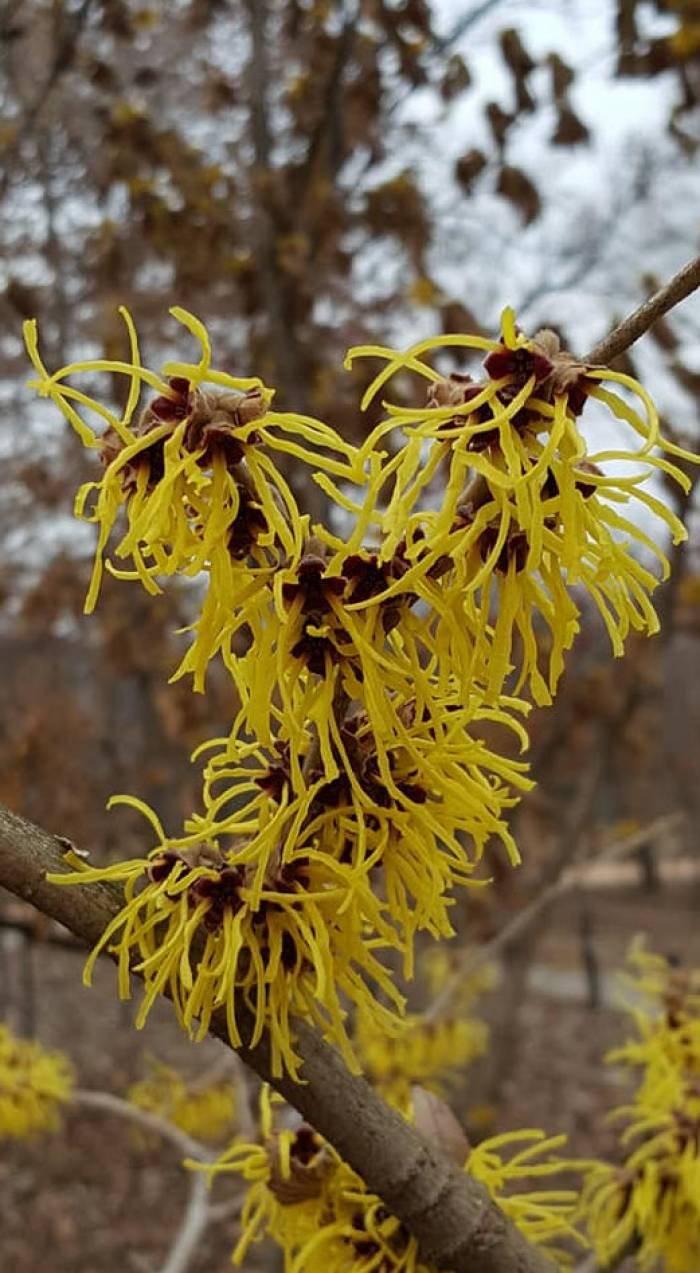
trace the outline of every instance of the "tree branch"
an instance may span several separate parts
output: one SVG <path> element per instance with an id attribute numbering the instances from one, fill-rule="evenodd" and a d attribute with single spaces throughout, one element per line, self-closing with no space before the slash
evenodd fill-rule
<path id="1" fill-rule="evenodd" d="M 322 97 L 322 108 L 310 137 L 304 162 L 301 205 L 297 217 L 297 224 L 303 225 L 306 210 L 305 199 L 313 180 L 319 158 L 327 146 L 334 152 L 328 154 L 328 169 L 334 179 L 337 175 L 337 171 L 343 160 L 342 147 L 332 148 L 333 133 L 337 131 L 339 116 L 339 96 L 346 66 L 350 59 L 357 35 L 359 15 L 356 4 L 352 4 L 344 13 L 342 29 L 337 37 L 334 58 Z M 314 255 L 317 243 L 312 243 L 311 248 Z"/>
<path id="2" fill-rule="evenodd" d="M 40 945 L 52 945 L 67 950 L 81 952 L 82 944 L 74 939 L 71 935 L 59 929 L 38 934 L 35 923 L 28 912 L 28 918 L 12 918 L 0 913 L 0 932 L 16 933 L 21 935 L 31 942 Z"/>
<path id="3" fill-rule="evenodd" d="M 596 345 L 582 361 L 592 364 L 608 365 L 612 360 L 638 340 L 655 322 L 676 305 L 685 299 L 700 286 L 700 256 L 697 256 L 682 268 L 666 285 L 645 301 Z"/>
<path id="4" fill-rule="evenodd" d="M 363 1079 L 352 1076 L 337 1052 L 303 1021 L 296 1022 L 297 1048 L 303 1063 L 301 1083 L 272 1075 L 270 1044 L 266 1037 L 254 1048 L 244 1045 L 238 1051 L 244 1061 L 273 1086 L 321 1133 L 417 1238 L 423 1259 L 438 1269 L 464 1273 L 553 1273 L 553 1265 L 530 1244 L 492 1201 L 481 1184 L 459 1170 L 379 1097 Z M 0 884 L 60 922 L 89 945 L 94 945 L 123 902 L 120 888 L 102 883 L 69 888 L 47 884 L 46 873 L 64 871 L 64 844 L 44 830 L 0 806 Z M 225 1011 L 221 1011 L 212 1019 L 211 1032 L 228 1045 Z M 241 1004 L 237 1017 L 244 1038 L 251 1038 L 253 1019 Z"/>
<path id="5" fill-rule="evenodd" d="M 88 1109 L 95 1109 L 136 1123 L 147 1131 L 170 1141 L 181 1155 L 206 1163 L 211 1163 L 213 1159 L 211 1154 L 202 1143 L 189 1135 L 167 1119 L 156 1113 L 143 1109 L 127 1100 L 107 1092 L 76 1088 L 70 1096 L 71 1104 Z"/>
<path id="6" fill-rule="evenodd" d="M 256 250 L 256 261 L 270 353 L 274 367 L 274 378 L 284 403 L 291 403 L 296 411 L 306 414 L 310 412 L 309 384 L 305 369 L 308 364 L 308 357 L 301 341 L 293 303 L 296 284 L 281 269 L 278 257 L 278 237 L 280 233 L 278 175 L 273 164 L 274 138 L 270 115 L 270 87 L 274 77 L 270 67 L 270 41 L 268 27 L 271 15 L 268 0 L 243 0 L 248 19 L 250 51 L 246 73 L 250 114 L 250 132 L 255 158 L 253 175 L 254 223 L 253 231 Z M 304 480 L 302 505 L 313 521 L 322 521 L 327 507 L 327 497 L 313 480 Z M 291 464 L 286 471 L 293 489 L 299 496 L 298 466 Z"/>
<path id="7" fill-rule="evenodd" d="M 277 260 L 277 231 L 272 194 L 273 171 L 272 164 L 273 143 L 268 100 L 271 78 L 269 63 L 268 0 L 245 0 L 245 7 L 248 13 L 251 47 L 247 76 L 250 105 L 250 127 L 255 159 L 254 179 L 256 184 L 255 217 L 257 256 L 266 321 L 277 375 L 281 380 L 284 394 L 301 411 L 307 411 L 307 394 L 301 370 L 302 364 L 293 327 L 288 320 L 284 282 Z"/>
<path id="8" fill-rule="evenodd" d="M 179 1226 L 165 1262 L 158 1273 L 186 1273 L 200 1247 L 201 1240 L 212 1218 L 208 1195 L 208 1182 L 206 1176 L 192 1171 L 193 1179 L 190 1183 L 190 1194 Z"/>

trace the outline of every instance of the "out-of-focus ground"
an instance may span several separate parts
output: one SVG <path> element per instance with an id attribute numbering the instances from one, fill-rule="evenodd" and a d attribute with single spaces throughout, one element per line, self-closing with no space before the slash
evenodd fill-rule
<path id="1" fill-rule="evenodd" d="M 590 935 L 602 972 L 602 1006 L 593 1010 L 586 1001 L 587 985 L 581 970 L 580 932 L 581 894 L 562 896 L 538 948 L 523 1009 L 512 1072 L 503 1089 L 494 1129 L 525 1127 L 568 1132 L 572 1154 L 605 1156 L 614 1152 L 615 1132 L 606 1121 L 607 1110 L 625 1100 L 619 1072 L 600 1063 L 603 1053 L 624 1035 L 628 1024 L 615 1006 L 615 975 L 636 932 L 645 932 L 652 947 L 700 964 L 699 882 L 668 878 L 679 872 L 676 864 L 655 894 L 644 894 L 636 884 L 598 886 L 585 892 Z M 173 1148 L 162 1143 L 140 1148 L 123 1120 L 80 1110 L 69 1114 L 62 1134 L 30 1144 L 4 1145 L 0 1166 L 0 1226 L 3 1268 L 21 1273 L 153 1273 L 160 1268 L 187 1196 L 187 1183 Z M 142 1035 L 129 1028 L 128 1013 L 115 1000 L 113 969 L 107 963 L 98 968 L 92 992 L 80 986 L 81 953 L 35 945 L 32 956 L 36 987 L 36 1032 L 44 1043 L 67 1050 L 78 1066 L 80 1086 L 122 1092 L 139 1071 L 141 1050 L 148 1050 L 194 1074 L 216 1065 L 221 1049 L 212 1040 L 198 1046 L 185 1043 L 164 1004 L 155 1009 Z M 212 1223 L 191 1268 L 192 1273 L 219 1273 L 229 1267 L 236 1218 L 227 1216 Z M 247 1259 L 245 1269 L 274 1269 L 273 1255 L 263 1248 Z M 229 1176 L 218 1183 L 215 1197 L 223 1203 L 231 1189 Z M 471 1092 L 467 1075 L 468 1106 L 478 1105 L 478 1091 Z M 490 1002 L 485 997 L 480 1006 L 488 1016 Z"/>

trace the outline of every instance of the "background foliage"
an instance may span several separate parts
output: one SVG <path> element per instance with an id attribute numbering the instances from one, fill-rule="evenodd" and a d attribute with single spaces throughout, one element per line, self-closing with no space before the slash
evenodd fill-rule
<path id="1" fill-rule="evenodd" d="M 117 304 L 131 307 L 152 361 L 172 352 L 168 305 L 183 304 L 207 321 L 223 364 L 278 385 L 277 404 L 321 414 L 358 442 L 373 419 L 356 413 L 364 368 L 341 371 L 344 348 L 369 338 L 401 342 L 441 330 L 493 329 L 502 303 L 511 302 L 529 328 L 552 323 L 578 352 L 698 248 L 700 8 L 694 1 L 581 0 L 471 1 L 185 0 L 151 6 L 120 0 L 7 0 L 0 9 L 0 178 L 2 362 L 0 550 L 0 800 L 104 856 L 138 849 L 138 823 L 127 814 L 104 818 L 104 801 L 112 790 L 137 790 L 172 822 L 193 801 L 186 754 L 229 713 L 228 687 L 213 680 L 206 706 L 181 686 L 163 687 L 179 642 L 173 631 L 193 610 L 187 588 L 153 602 L 108 580 L 95 622 L 79 623 L 91 545 L 68 516 L 72 489 L 85 470 L 75 442 L 29 400 L 19 332 L 23 317 L 38 317 L 50 366 L 74 357 L 124 354 Z M 674 847 L 692 857 L 700 788 L 697 748 L 700 579 L 692 495 L 677 509 L 692 529 L 689 549 L 675 551 L 673 581 L 661 599 L 665 635 L 612 665 L 596 619 L 591 614 L 556 706 L 534 718 L 533 759 L 539 790 L 516 816 L 528 874 L 500 879 L 488 902 L 461 917 L 465 938 L 488 940 L 598 828 L 641 823 L 678 808 L 687 815 Z M 700 314 L 697 299 L 655 327 L 627 360 L 662 405 L 667 433 L 693 437 L 700 393 Z M 473 1103 L 488 1110 L 499 1102 L 520 1048 L 522 991 L 543 925 L 505 952 L 504 990 L 493 1006 L 495 1044 Z M 569 905 L 590 969 L 601 913 L 583 897 Z M 16 953 L 6 948 L 6 1010 L 31 1017 Z M 322 492 L 289 473 L 309 511 L 321 513 Z M 647 846 L 642 863 L 648 885 L 657 882 L 656 857 Z"/>

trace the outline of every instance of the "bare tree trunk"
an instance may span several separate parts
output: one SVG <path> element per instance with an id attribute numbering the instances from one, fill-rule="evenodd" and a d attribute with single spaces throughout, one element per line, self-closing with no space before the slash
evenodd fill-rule
<path id="1" fill-rule="evenodd" d="M 271 80 L 268 53 L 269 6 L 266 0 L 244 0 L 249 18 L 251 54 L 248 66 L 250 112 L 258 197 L 255 213 L 257 256 L 271 356 L 284 405 L 305 414 L 310 414 L 310 396 L 305 369 L 306 359 L 298 338 L 291 304 L 290 285 L 278 266 L 278 234 L 273 207 L 272 134 L 269 119 L 268 91 Z M 312 522 L 322 520 L 327 507 L 327 497 L 305 472 L 301 484 L 296 475 L 292 457 L 286 469 L 291 482 Z"/>

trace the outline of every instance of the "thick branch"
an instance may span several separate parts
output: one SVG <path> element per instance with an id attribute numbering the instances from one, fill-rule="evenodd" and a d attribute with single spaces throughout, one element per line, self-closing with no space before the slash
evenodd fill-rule
<path id="1" fill-rule="evenodd" d="M 481 1184 L 459 1171 L 379 1097 L 364 1080 L 351 1075 L 337 1052 L 304 1022 L 297 1023 L 297 1048 L 303 1060 L 302 1083 L 272 1076 L 269 1042 L 265 1038 L 253 1049 L 243 1046 L 239 1054 L 262 1078 L 272 1083 L 335 1148 L 419 1240 L 423 1260 L 451 1273 L 551 1273 L 552 1264 L 532 1248 L 492 1201 Z M 46 873 L 66 869 L 61 855 L 65 846 L 55 837 L 0 806 L 0 884 L 60 922 L 88 944 L 94 944 L 121 905 L 121 890 L 104 883 L 60 888 L 46 883 Z M 225 1016 L 222 1011 L 212 1021 L 212 1032 L 228 1044 Z M 252 1022 L 242 1007 L 236 1015 L 244 1037 L 250 1037 Z"/>
<path id="2" fill-rule="evenodd" d="M 661 289 L 645 301 L 595 346 L 583 359 L 586 363 L 608 365 L 612 360 L 638 340 L 655 322 L 671 309 L 685 299 L 700 286 L 700 255 L 687 264 Z"/>

